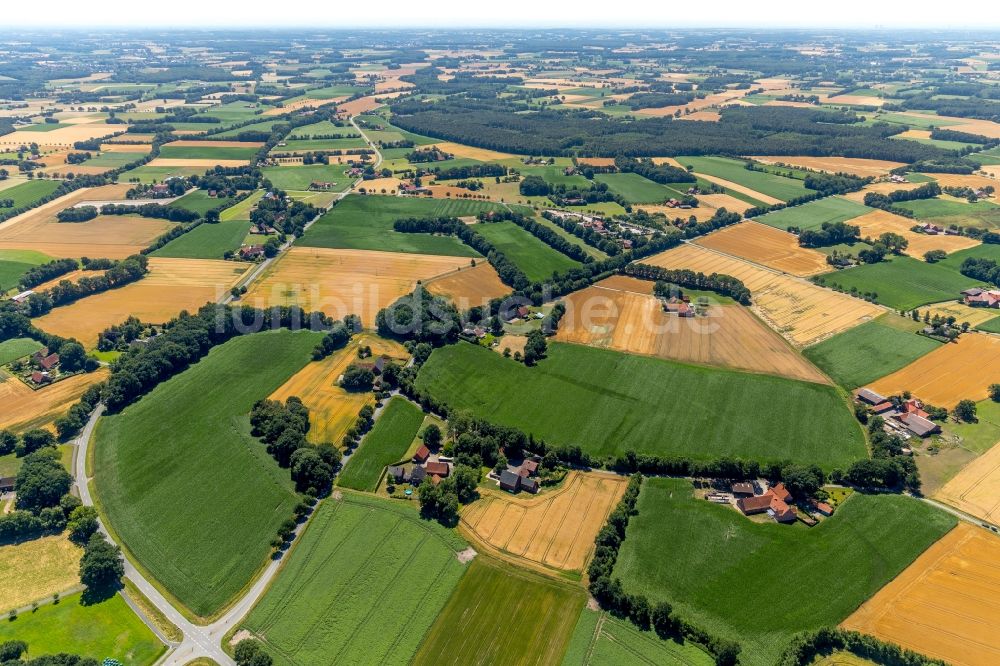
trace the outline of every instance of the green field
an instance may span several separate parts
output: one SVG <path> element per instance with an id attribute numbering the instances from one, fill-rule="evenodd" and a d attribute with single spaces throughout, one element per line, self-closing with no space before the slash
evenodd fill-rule
<path id="1" fill-rule="evenodd" d="M 338 97 L 348 97 L 357 93 L 365 91 L 364 87 L 347 85 L 334 85 L 309 90 L 302 96 L 306 98 L 321 100 L 332 99 Z"/>
<path id="2" fill-rule="evenodd" d="M 836 196 L 831 196 L 801 205 L 786 208 L 772 212 L 756 218 L 756 221 L 778 228 L 786 230 L 791 227 L 796 227 L 802 230 L 819 230 L 823 223 L 834 223 L 847 221 L 874 210 L 856 202 Z"/>
<path id="3" fill-rule="evenodd" d="M 455 256 L 479 257 L 478 253 L 454 237 L 423 234 L 400 233 L 393 230 L 394 220 L 411 217 L 467 216 L 498 208 L 497 204 L 470 200 L 448 199 L 423 199 L 399 197 L 349 195 L 320 218 L 296 243 L 304 246 L 377 250 Z"/>
<path id="4" fill-rule="evenodd" d="M 627 592 L 644 592 L 652 603 L 667 599 L 681 616 L 712 633 L 743 643 L 740 663 L 746 666 L 771 665 L 794 633 L 836 625 L 910 564 L 916 557 L 956 524 L 954 517 L 908 496 L 854 494 L 833 517 L 815 527 L 752 522 L 731 507 L 694 499 L 690 480 L 653 478 L 646 480 L 637 505 L 638 515 L 631 518 L 615 569 Z"/>
<path id="5" fill-rule="evenodd" d="M 180 167 L 152 166 L 144 165 L 128 171 L 122 174 L 119 179 L 119 182 L 129 182 L 135 177 L 140 183 L 147 184 L 157 182 L 162 182 L 167 179 L 173 177 L 185 177 L 193 175 L 203 175 L 208 169 L 205 167 Z"/>
<path id="6" fill-rule="evenodd" d="M 851 389 L 862 386 L 897 370 L 938 347 L 941 343 L 916 333 L 925 325 L 890 312 L 877 319 L 857 326 L 803 350 L 804 355 L 845 388 Z"/>
<path id="7" fill-rule="evenodd" d="M 970 248 L 949 254 L 946 258 L 938 262 L 939 265 L 953 269 L 955 271 L 960 271 L 961 266 L 965 259 L 971 257 L 975 258 L 988 259 L 995 261 L 1000 262 L 1000 245 L 996 244 L 981 244 Z"/>
<path id="8" fill-rule="evenodd" d="M 954 224 L 990 228 L 1000 227 L 1000 206 L 990 201 L 983 200 L 972 203 L 935 198 L 899 202 L 894 205 L 911 211 L 920 220 L 933 222 L 943 226 Z"/>
<path id="9" fill-rule="evenodd" d="M 206 159 L 229 160 L 250 160 L 257 152 L 259 148 L 252 146 L 212 146 L 207 144 L 203 146 L 174 146 L 167 144 L 160 147 L 159 158 L 180 159 Z"/>
<path id="10" fill-rule="evenodd" d="M 0 456 L 0 477 L 16 476 L 23 464 L 24 457 L 17 457 L 15 453 Z M 63 465 L 68 471 L 72 470 L 74 447 L 72 444 L 59 444 L 57 447 L 60 453 L 60 460 Z"/>
<path id="11" fill-rule="evenodd" d="M 867 455 L 863 435 L 841 396 L 831 387 L 776 377 L 689 365 L 570 344 L 550 343 L 547 358 L 531 369 L 475 344 L 458 344 L 436 350 L 418 373 L 417 386 L 453 408 L 464 409 L 498 424 L 516 426 L 554 445 L 578 445 L 593 456 L 613 456 L 629 450 L 660 455 L 682 455 L 706 460 L 725 455 L 763 460 L 789 460 L 817 464 L 826 469 L 845 465 Z"/>
<path id="12" fill-rule="evenodd" d="M 424 419 L 423 413 L 419 407 L 403 397 L 395 396 L 390 399 L 383 412 L 350 459 L 342 472 L 338 475 L 337 484 L 344 487 L 367 491 L 374 491 L 385 467 L 402 459 L 414 438 Z"/>
<path id="13" fill-rule="evenodd" d="M 1000 315 L 983 323 L 975 327 L 976 329 L 992 333 L 1000 334 Z"/>
<path id="14" fill-rule="evenodd" d="M 269 152 L 273 154 L 292 153 L 302 153 L 319 151 L 342 150 L 365 148 L 368 144 L 360 136 L 351 138 L 312 140 L 286 140 L 283 145 L 277 145 Z"/>
<path id="15" fill-rule="evenodd" d="M 581 613 L 568 648 L 562 662 L 562 666 L 597 666 L 608 664 L 619 666 L 712 666 L 715 662 L 711 656 L 691 642 L 682 643 L 660 639 L 654 632 L 641 630 L 629 621 L 616 618 L 607 612 L 595 611 L 585 608 Z"/>
<path id="16" fill-rule="evenodd" d="M 203 215 L 211 209 L 221 208 L 229 205 L 232 200 L 231 198 L 226 198 L 210 197 L 207 190 L 197 189 L 183 196 L 169 204 L 169 207 L 176 208 L 181 208 Z"/>
<path id="17" fill-rule="evenodd" d="M 154 664 L 167 649 L 118 594 L 97 604 L 82 605 L 80 593 L 63 598 L 58 604 L 48 604 L 33 612 L 20 614 L 15 621 L 4 620 L 0 625 L 0 643 L 10 640 L 22 640 L 28 644 L 28 658 L 37 658 L 46 654 L 72 653 L 102 661 L 107 658 L 116 659 L 126 666 L 144 666 Z"/>
<path id="18" fill-rule="evenodd" d="M 455 555 L 467 546 L 455 532 L 420 518 L 410 504 L 347 492 L 339 499 L 327 499 L 322 503 L 270 588 L 241 625 L 266 641 L 268 651 L 278 666 L 329 663 L 335 654 L 338 664 L 401 664 L 409 662 L 466 568 Z"/>
<path id="19" fill-rule="evenodd" d="M 819 275 L 816 282 L 832 287 L 836 285 L 848 292 L 855 288 L 859 294 L 876 293 L 876 302 L 897 310 L 908 310 L 931 303 L 956 299 L 961 291 L 976 285 L 977 281 L 965 276 L 944 262 L 932 264 L 906 256 L 892 256 L 879 263 L 862 265 Z"/>
<path id="20" fill-rule="evenodd" d="M 661 203 L 674 195 L 674 191 L 667 188 L 660 184 L 634 173 L 616 173 L 612 174 L 594 174 L 594 180 L 599 183 L 605 183 L 611 191 L 620 195 L 631 203 Z"/>
<path id="21" fill-rule="evenodd" d="M 978 454 L 984 453 L 1000 442 L 1000 403 L 987 399 L 977 403 L 977 423 L 970 423 L 949 421 L 945 427 L 948 433 L 962 437 L 962 447 Z"/>
<path id="22" fill-rule="evenodd" d="M 250 212 L 254 205 L 263 197 L 264 190 L 255 190 L 250 196 L 220 213 L 220 219 L 222 222 L 235 221 L 250 221 Z"/>
<path id="23" fill-rule="evenodd" d="M 540 282 L 549 279 L 554 272 L 561 272 L 580 267 L 581 264 L 547 245 L 530 233 L 512 222 L 502 221 L 478 224 L 474 229 L 486 238 L 520 268 L 531 281 Z"/>
<path id="24" fill-rule="evenodd" d="M 806 188 L 801 180 L 778 175 L 765 171 L 748 170 L 744 166 L 745 162 L 728 158 L 707 156 L 709 157 L 676 157 L 677 161 L 687 167 L 693 167 L 695 172 L 729 180 L 764 194 L 786 201 L 813 192 Z"/>
<path id="25" fill-rule="evenodd" d="M 241 132 L 258 131 L 270 131 L 274 125 L 288 122 L 284 120 L 269 120 L 231 129 L 211 135 L 211 139 L 228 140 L 237 140 L 236 138 Z"/>
<path id="26" fill-rule="evenodd" d="M 247 221 L 230 221 L 232 222 L 205 223 L 171 241 L 151 254 L 151 256 L 206 259 L 222 259 L 224 254 L 228 251 L 234 251 L 239 248 L 250 229 L 251 223 Z"/>
<path id="27" fill-rule="evenodd" d="M 42 344 L 31 338 L 14 338 L 0 342 L 0 366 L 4 365 L 18 359 L 33 353 L 42 348 Z"/>
<path id="28" fill-rule="evenodd" d="M 102 417 L 95 434 L 94 470 L 97 494 L 111 525 L 141 565 L 194 613 L 204 616 L 217 611 L 244 587 L 271 552 L 269 543 L 298 500 L 288 470 L 280 469 L 259 441 L 250 436 L 247 415 L 254 402 L 266 397 L 309 361 L 309 353 L 321 336 L 315 332 L 282 330 L 239 337 L 217 347 L 195 365 L 167 381 L 117 415 Z"/>
<path id="29" fill-rule="evenodd" d="M 360 136 L 353 126 L 346 126 L 340 127 L 335 125 L 329 121 L 323 121 L 298 127 L 291 131 L 288 136 L 289 139 L 308 139 L 313 136 L 320 135 L 334 135 L 338 134 L 346 137 L 351 136 L 355 137 Z"/>
<path id="30" fill-rule="evenodd" d="M 38 200 L 53 193 L 62 183 L 58 180 L 44 180 L 40 179 L 26 182 L 0 190 L 0 199 L 12 199 L 14 209 L 33 205 Z M 9 208 L 2 208 L 0 213 L 11 210 Z"/>
<path id="31" fill-rule="evenodd" d="M 537 664 L 557 664 L 565 651 L 587 596 L 581 588 L 522 570 L 479 555 L 474 560 L 430 630 L 412 662 L 414 666 L 518 663 Z"/>
<path id="32" fill-rule="evenodd" d="M 569 242 L 579 247 L 588 255 L 598 260 L 606 259 L 608 255 L 602 251 L 585 243 L 579 238 L 551 221 L 546 219 L 540 215 L 535 215 L 533 219 L 537 223 L 550 229 L 557 235 L 563 238 Z"/>
<path id="33" fill-rule="evenodd" d="M 261 169 L 262 175 L 271 182 L 274 187 L 283 190 L 308 190 L 310 184 L 315 181 L 337 183 L 332 191 L 342 191 L 349 188 L 353 180 L 346 176 L 347 165 L 333 165 L 314 164 L 308 165 L 273 167 L 266 167 Z"/>
<path id="34" fill-rule="evenodd" d="M 51 261 L 52 257 L 36 251 L 26 250 L 8 250 L 0 249 L 0 294 L 17 287 L 20 279 L 28 270 L 35 266 Z"/>
<path id="35" fill-rule="evenodd" d="M 99 166 L 114 169 L 136 162 L 144 157 L 147 153 L 135 152 L 101 152 L 85 162 L 83 166 Z M 71 170 L 73 165 L 67 165 L 66 169 Z"/>

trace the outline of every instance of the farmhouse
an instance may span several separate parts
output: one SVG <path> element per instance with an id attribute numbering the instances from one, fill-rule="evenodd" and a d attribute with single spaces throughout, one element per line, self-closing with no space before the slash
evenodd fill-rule
<path id="1" fill-rule="evenodd" d="M 309 186 L 309 190 L 328 191 L 333 188 L 337 184 L 335 182 L 321 181 L 312 181 Z"/>
<path id="2" fill-rule="evenodd" d="M 885 398 L 867 388 L 862 388 L 857 391 L 855 395 L 858 400 L 872 406 L 879 405 L 886 402 Z"/>
<path id="3" fill-rule="evenodd" d="M 783 523 L 794 522 L 798 517 L 796 511 L 788 504 L 792 499 L 791 493 L 779 482 L 763 494 L 739 498 L 736 502 L 736 507 L 746 516 L 767 512 L 776 522 Z"/>
<path id="4" fill-rule="evenodd" d="M 409 482 L 414 486 L 419 486 L 427 476 L 426 470 L 422 467 L 415 467 L 411 472 Z"/>
<path id="5" fill-rule="evenodd" d="M 664 305 L 664 309 L 666 312 L 675 314 L 680 317 L 691 317 L 695 316 L 695 312 L 692 306 L 688 303 L 675 297 L 671 297 Z"/>
<path id="6" fill-rule="evenodd" d="M 404 483 L 410 480 L 410 475 L 406 468 L 399 466 L 390 466 L 388 469 L 388 475 L 398 483 Z"/>
<path id="7" fill-rule="evenodd" d="M 59 355 L 55 353 L 49 354 L 42 354 L 38 352 L 32 357 L 36 365 L 43 371 L 49 371 L 55 368 L 59 363 Z M 42 351 L 49 351 L 46 349 Z"/>
<path id="8" fill-rule="evenodd" d="M 244 246 L 239 249 L 239 256 L 243 259 L 252 259 L 264 256 L 264 245 L 252 245 L 250 246 Z"/>
<path id="9" fill-rule="evenodd" d="M 450 468 L 447 462 L 434 461 L 426 463 L 424 467 L 427 473 L 439 477 L 447 477 L 450 472 Z"/>
<path id="10" fill-rule="evenodd" d="M 514 472 L 509 470 L 504 470 L 499 477 L 499 485 L 502 490 L 514 493 L 518 491 L 521 486 L 522 481 L 522 477 Z"/>
<path id="11" fill-rule="evenodd" d="M 49 373 L 35 370 L 31 375 L 30 379 L 32 383 L 39 386 L 45 384 L 50 383 L 52 379 Z"/>
<path id="12" fill-rule="evenodd" d="M 941 427 L 928 419 L 915 413 L 903 413 L 897 417 L 899 421 L 903 423 L 907 429 L 919 437 L 924 437 L 941 431 Z"/>
<path id="13" fill-rule="evenodd" d="M 978 288 L 972 288 L 961 292 L 963 297 L 963 301 L 966 305 L 974 307 L 1000 308 L 1000 290 L 985 290 Z"/>
<path id="14" fill-rule="evenodd" d="M 530 459 L 526 459 L 519 468 L 519 473 L 523 478 L 534 477 L 537 473 L 538 465 L 538 461 Z"/>
<path id="15" fill-rule="evenodd" d="M 16 480 L 15 477 L 0 477 L 0 494 L 8 492 L 13 492 L 15 488 L 15 484 Z"/>
<path id="16" fill-rule="evenodd" d="M 426 461 L 430 454 L 429 448 L 425 445 L 421 444 L 421 445 L 414 454 L 412 459 L 414 463 L 422 464 Z"/>

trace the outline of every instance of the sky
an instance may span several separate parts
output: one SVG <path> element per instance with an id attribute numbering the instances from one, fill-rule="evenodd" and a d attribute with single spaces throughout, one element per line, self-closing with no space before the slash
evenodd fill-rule
<path id="1" fill-rule="evenodd" d="M 865 29 L 921 28 L 1000 28 L 1000 5 L 997 0 L 953 0 L 930 11 L 920 10 L 919 5 L 899 0 L 838 0 L 834 2 L 808 2 L 804 0 L 713 0 L 706 2 L 671 0 L 497 0 L 482 2 L 463 0 L 381 0 L 374 2 L 319 0 L 297 0 L 287 3 L 264 0 L 173 0 L 164 3 L 150 0 L 45 0 L 39 3 L 10 0 L 3 2 L 2 21 L 5 27 L 233 27 L 330 27 L 623 27 L 645 28 L 668 27 L 819 27 Z"/>

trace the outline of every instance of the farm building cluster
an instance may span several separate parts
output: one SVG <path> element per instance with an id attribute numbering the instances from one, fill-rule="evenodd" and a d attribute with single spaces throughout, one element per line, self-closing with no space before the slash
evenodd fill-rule
<path id="1" fill-rule="evenodd" d="M 963 304 L 973 307 L 996 308 L 1000 308 L 1000 290 L 985 290 L 977 287 L 965 290 L 961 292 Z"/>
<path id="2" fill-rule="evenodd" d="M 916 436 L 921 438 L 940 433 L 941 429 L 939 425 L 930 420 L 930 415 L 923 409 L 924 405 L 920 400 L 912 397 L 904 400 L 895 400 L 891 398 L 884 397 L 868 388 L 862 388 L 855 392 L 855 401 L 866 406 L 869 411 L 885 419 L 885 427 L 889 432 L 899 435 L 905 439 Z"/>
<path id="3" fill-rule="evenodd" d="M 421 444 L 413 456 L 409 465 L 402 464 L 388 467 L 387 472 L 391 483 L 402 484 L 408 483 L 415 487 L 419 486 L 426 479 L 437 485 L 450 475 L 453 463 L 450 458 L 432 453 L 426 445 Z"/>
<path id="4" fill-rule="evenodd" d="M 540 487 L 537 479 L 539 460 L 532 458 L 527 458 L 519 465 L 510 465 L 504 470 L 498 474 L 491 472 L 489 478 L 496 480 L 500 489 L 513 494 L 523 491 L 534 494 L 538 492 Z"/>
<path id="5" fill-rule="evenodd" d="M 12 373 L 33 388 L 40 387 L 58 380 L 63 376 L 60 365 L 60 357 L 58 353 L 51 352 L 48 348 L 44 347 L 27 357 L 16 360 L 7 366 Z"/>
<path id="6" fill-rule="evenodd" d="M 790 524 L 800 520 L 808 525 L 816 525 L 816 517 L 828 517 L 833 514 L 834 508 L 826 502 L 810 499 L 800 503 L 804 511 L 797 510 L 792 493 L 780 482 L 773 485 L 762 479 L 739 481 L 724 485 L 715 485 L 704 495 L 705 499 L 713 503 L 730 505 L 745 516 L 766 515 L 776 523 Z"/>

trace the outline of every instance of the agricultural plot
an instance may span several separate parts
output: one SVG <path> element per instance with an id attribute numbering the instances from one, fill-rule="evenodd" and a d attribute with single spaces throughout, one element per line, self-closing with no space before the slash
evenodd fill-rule
<path id="1" fill-rule="evenodd" d="M 125 666 L 152 666 L 167 649 L 154 634 L 130 608 L 120 594 L 96 604 L 83 605 L 80 593 L 62 599 L 58 605 L 48 604 L 31 613 L 22 613 L 16 620 L 0 624 L 0 644 L 9 640 L 22 640 L 28 644 L 28 658 L 35 659 L 42 656 L 63 653 L 76 654 L 99 661 L 106 659 L 116 659 Z"/>
<path id="2" fill-rule="evenodd" d="M 309 152 L 333 150 L 345 150 L 366 148 L 367 144 L 361 136 L 349 138 L 313 140 L 299 139 L 287 140 L 276 146 L 269 152 L 272 154 L 303 154 Z"/>
<path id="3" fill-rule="evenodd" d="M 461 532 L 489 550 L 527 562 L 529 566 L 551 570 L 583 572 L 594 548 L 594 539 L 625 490 L 627 478 L 612 475 L 572 471 L 559 489 L 545 491 L 538 496 L 520 495 L 512 496 L 503 492 L 490 490 L 482 491 L 482 498 L 462 510 L 460 520 Z"/>
<path id="4" fill-rule="evenodd" d="M 199 616 L 208 616 L 222 608 L 254 575 L 270 553 L 270 541 L 298 501 L 288 471 L 279 467 L 259 442 L 250 436 L 247 415 L 255 401 L 266 397 L 306 364 L 311 350 L 322 336 L 316 332 L 283 330 L 242 336 L 212 349 L 206 357 L 117 414 L 102 418 L 94 435 L 94 485 L 110 526 L 138 562 L 184 605 Z"/>
<path id="5" fill-rule="evenodd" d="M 831 468 L 865 456 L 864 438 L 842 398 L 833 387 L 770 376 L 695 366 L 557 342 L 549 345 L 548 357 L 531 369 L 483 348 L 466 343 L 436 350 L 418 374 L 416 386 L 457 409 L 466 409 L 493 422 L 518 427 L 551 444 L 578 444 L 594 456 L 613 456 L 631 449 L 642 453 L 710 458 L 725 455 L 763 460 L 797 460 Z M 667 387 L 684 386 L 685 401 L 678 401 Z M 784 405 L 782 411 L 774 413 L 774 404 Z M 757 418 L 762 413 L 774 414 L 773 418 Z"/>
<path id="6" fill-rule="evenodd" d="M 250 214 L 251 210 L 263 196 L 263 190 L 257 190 L 248 197 L 223 211 L 220 214 L 220 221 L 224 222 L 235 221 L 250 221 Z"/>
<path id="7" fill-rule="evenodd" d="M 769 204 L 787 200 L 808 194 L 810 190 L 806 189 L 801 180 L 771 173 L 767 171 L 746 169 L 744 161 L 720 157 L 677 157 L 677 161 L 685 167 L 692 167 L 695 173 L 712 181 L 748 195 Z M 728 183 L 734 183 L 735 187 Z"/>
<path id="8" fill-rule="evenodd" d="M 1000 227 L 1000 207 L 992 201 L 981 200 L 974 203 L 959 199 L 940 197 L 936 198 L 901 202 L 895 204 L 910 211 L 920 220 L 930 222 L 946 227 L 953 224 L 993 229 Z"/>
<path id="9" fill-rule="evenodd" d="M 705 317 L 681 318 L 664 312 L 660 300 L 651 295 L 653 283 L 623 276 L 613 276 L 563 298 L 567 311 L 562 319 L 555 340 L 570 342 L 692 363 L 711 365 L 823 383 L 830 381 L 746 308 L 735 304 L 712 304 Z"/>
<path id="10" fill-rule="evenodd" d="M 79 562 L 83 549 L 70 542 L 66 534 L 39 537 L 16 544 L 0 544 L 0 570 L 5 573 L 0 579 L 0 613 L 25 606 L 33 602 L 50 600 L 53 594 L 65 592 L 79 583 Z"/>
<path id="11" fill-rule="evenodd" d="M 373 326 L 377 312 L 414 288 L 417 282 L 457 270 L 468 265 L 469 259 L 457 256 L 436 256 L 406 253 L 303 247 L 293 247 L 270 266 L 252 286 L 242 301 L 260 307 L 270 307 L 276 305 L 299 305 L 307 310 L 320 310 L 337 319 L 349 314 L 358 314 L 367 327 Z"/>
<path id="12" fill-rule="evenodd" d="M 31 338 L 13 338 L 0 342 L 0 366 L 5 365 L 15 360 L 29 355 L 42 348 L 42 344 Z"/>
<path id="13" fill-rule="evenodd" d="M 945 344 L 896 372 L 873 383 L 870 388 L 883 395 L 893 395 L 908 391 L 926 402 L 951 409 L 961 399 L 984 400 L 987 396 L 987 386 L 998 381 L 996 370 L 1000 361 L 1000 337 L 984 334 L 971 333 L 961 336 L 956 343 Z"/>
<path id="14" fill-rule="evenodd" d="M 35 251 L 21 250 L 0 249 L 0 294 L 16 287 L 21 277 L 32 267 L 51 261 L 51 257 Z"/>
<path id="15" fill-rule="evenodd" d="M 0 377 L 0 403 L 5 407 L 0 413 L 0 427 L 18 432 L 49 426 L 75 403 L 90 386 L 107 378 L 107 371 L 102 369 L 92 373 L 78 374 L 36 390 L 29 387 L 19 379 L 8 375 Z"/>
<path id="16" fill-rule="evenodd" d="M 913 220 L 882 210 L 876 210 L 853 219 L 850 223 L 860 228 L 862 238 L 877 239 L 882 233 L 894 233 L 902 236 L 909 242 L 905 252 L 909 256 L 922 259 L 925 253 L 931 250 L 943 250 L 949 253 L 977 246 L 979 241 L 966 236 L 946 235 L 930 235 L 911 231 L 914 224 Z"/>
<path id="17" fill-rule="evenodd" d="M 232 221 L 213 224 L 205 223 L 175 239 L 150 254 L 151 257 L 165 257 L 199 259 L 221 259 L 225 253 L 238 250 L 249 232 L 251 225 L 250 221 Z"/>
<path id="18" fill-rule="evenodd" d="M 107 170 L 116 169 L 128 165 L 137 161 L 150 152 L 151 147 L 147 145 L 128 145 L 127 148 L 136 148 L 141 149 L 136 151 L 108 150 L 106 145 L 103 151 L 84 163 L 85 166 L 94 167 L 100 167 Z M 63 170 L 72 170 L 76 168 L 76 165 L 68 165 Z"/>
<path id="19" fill-rule="evenodd" d="M 614 173 L 610 174 L 595 174 L 594 178 L 596 182 L 606 184 L 611 191 L 620 195 L 631 203 L 660 203 L 674 196 L 674 191 L 667 188 L 660 184 L 634 173 Z"/>
<path id="20" fill-rule="evenodd" d="M 334 654 L 340 662 L 354 664 L 397 664 L 410 662 L 420 643 L 467 568 L 456 556 L 466 544 L 450 530 L 423 519 L 407 504 L 346 492 L 340 497 L 323 501 L 298 543 L 265 595 L 242 623 L 243 627 L 266 642 L 268 651 L 279 666 L 325 662 Z"/>
<path id="21" fill-rule="evenodd" d="M 98 334 L 110 325 L 122 322 L 130 313 L 146 323 L 164 323 L 183 310 L 194 311 L 208 302 L 216 302 L 228 294 L 230 289 L 248 269 L 249 264 L 218 260 L 157 257 L 150 257 L 148 274 L 140 280 L 120 288 L 102 292 L 54 309 L 47 314 L 34 320 L 35 325 L 45 331 L 66 337 L 74 337 L 88 348 L 96 345 Z"/>
<path id="22" fill-rule="evenodd" d="M 480 664 L 501 662 L 515 666 L 557 663 L 564 654 L 585 601 L 583 589 L 478 556 L 471 564 L 446 605 L 429 631 L 413 661 L 414 666 Z"/>
<path id="23" fill-rule="evenodd" d="M 552 274 L 578 268 L 581 264 L 547 245 L 530 233 L 512 222 L 502 221 L 478 224 L 475 229 L 519 267 L 531 282 L 540 282 L 551 278 Z"/>
<path id="24" fill-rule="evenodd" d="M 755 523 L 732 508 L 695 498 L 690 480 L 650 478 L 645 481 L 637 506 L 638 514 L 631 518 L 615 569 L 627 592 L 643 592 L 652 602 L 669 601 L 680 615 L 714 634 L 743 643 L 740 662 L 749 666 L 772 664 L 794 634 L 840 622 L 881 587 L 906 568 L 916 557 L 956 524 L 954 517 L 907 496 L 854 494 L 832 518 L 809 530 L 771 523 Z M 770 612 L 757 614 L 740 600 L 753 599 Z M 819 589 L 837 589 L 836 595 L 815 594 Z"/>
<path id="25" fill-rule="evenodd" d="M 316 164 L 310 165 L 267 167 L 261 169 L 263 176 L 272 183 L 273 187 L 283 190 L 294 190 L 299 191 L 308 190 L 311 183 L 315 181 L 335 183 L 334 190 L 339 192 L 348 189 L 354 180 L 346 176 L 346 165 L 333 164 L 327 165 Z"/>
<path id="26" fill-rule="evenodd" d="M 1000 556 L 1000 537 L 963 522 L 927 550 L 911 565 L 844 621 L 843 627 L 863 632 L 957 666 L 987 666 L 1000 661 L 1000 635 L 996 630 L 1000 617 L 1000 608 L 996 603 L 996 590 L 1000 583 L 1000 575 L 995 564 Z"/>
<path id="27" fill-rule="evenodd" d="M 60 186 L 61 182 L 54 180 L 35 180 L 33 181 L 25 181 L 12 187 L 6 187 L 0 190 L 0 199 L 10 199 L 14 202 L 11 208 L 19 208 L 29 206 L 33 204 L 40 199 L 51 194 Z"/>
<path id="28" fill-rule="evenodd" d="M 775 164 L 781 164 L 830 173 L 849 173 L 861 177 L 871 176 L 875 177 L 884 176 L 894 169 L 904 165 L 903 163 L 890 161 L 860 158 L 849 158 L 832 156 L 824 157 L 796 156 L 756 156 L 751 159 L 764 163 Z"/>
<path id="29" fill-rule="evenodd" d="M 481 306 L 488 303 L 492 298 L 498 298 L 510 293 L 511 289 L 502 283 L 493 267 L 485 261 L 480 261 L 476 266 L 456 271 L 446 275 L 426 281 L 424 285 L 430 293 L 451 299 L 461 311 L 472 307 Z"/>
<path id="30" fill-rule="evenodd" d="M 938 316 L 943 318 L 954 317 L 958 325 L 966 321 L 973 327 L 977 327 L 996 318 L 1000 313 L 993 309 L 969 306 L 956 300 L 948 302 L 936 303 L 924 308 L 921 312 L 926 311 L 931 317 Z"/>
<path id="31" fill-rule="evenodd" d="M 307 436 L 310 441 L 317 444 L 327 442 L 339 444 L 348 428 L 354 424 L 363 405 L 375 403 L 372 393 L 349 393 L 339 386 L 338 379 L 350 363 L 356 362 L 358 349 L 363 346 L 370 346 L 374 357 L 385 355 L 404 364 L 409 356 L 405 349 L 397 343 L 369 333 L 362 333 L 352 337 L 347 346 L 322 360 L 310 362 L 275 391 L 269 398 L 283 401 L 292 396 L 300 397 L 310 410 L 311 426 Z"/>
<path id="32" fill-rule="evenodd" d="M 203 160 L 242 161 L 248 163 L 263 144 L 250 142 L 207 141 L 177 141 L 166 144 L 160 147 L 158 159 L 170 159 L 181 160 L 190 159 Z"/>
<path id="33" fill-rule="evenodd" d="M 333 248 L 343 248 L 394 252 L 475 257 L 481 256 L 456 238 L 426 234 L 399 233 L 393 230 L 393 223 L 398 219 L 410 217 L 463 217 L 498 208 L 497 204 L 468 200 L 434 199 L 349 195 L 318 219 L 296 243 L 303 246 Z"/>
<path id="34" fill-rule="evenodd" d="M 896 310 L 909 310 L 931 303 L 957 298 L 961 291 L 976 285 L 976 281 L 963 275 L 949 265 L 941 263 L 931 264 L 906 256 L 892 256 L 879 263 L 862 265 L 817 276 L 816 280 L 819 284 L 861 294 L 874 294 L 874 301 Z"/>
<path id="35" fill-rule="evenodd" d="M 768 213 L 757 218 L 758 222 L 781 229 L 797 228 L 801 230 L 819 230 L 823 223 L 834 223 L 848 221 L 872 211 L 872 209 L 858 202 L 837 196 L 831 196 L 796 206 L 789 207 Z"/>
<path id="36" fill-rule="evenodd" d="M 776 228 L 755 222 L 746 222 L 724 228 L 695 240 L 699 245 L 770 267 L 783 272 L 802 277 L 825 272 L 829 268 L 825 255 L 815 250 L 801 247 L 796 236 Z"/>
<path id="37" fill-rule="evenodd" d="M 203 216 L 210 210 L 225 207 L 230 203 L 231 199 L 213 197 L 209 196 L 208 191 L 200 189 L 195 189 L 169 204 L 169 207 L 185 209 Z"/>
<path id="38" fill-rule="evenodd" d="M 932 339 L 917 333 L 924 325 L 889 312 L 877 319 L 860 325 L 803 350 L 804 355 L 823 370 L 839 384 L 849 389 L 860 387 L 900 369 L 924 355 L 938 348 L 942 344 Z"/>
<path id="39" fill-rule="evenodd" d="M 996 524 L 1000 521 L 1000 440 L 995 445 L 961 470 L 934 494 L 935 498 L 980 519 Z"/>
<path id="40" fill-rule="evenodd" d="M 377 487 L 383 471 L 385 467 L 402 459 L 421 426 L 424 416 L 421 410 L 417 405 L 402 397 L 396 396 L 391 398 L 369 433 L 365 436 L 357 450 L 353 453 L 343 471 L 338 475 L 337 484 L 343 487 L 366 491 L 374 491 Z"/>
<path id="41" fill-rule="evenodd" d="M 126 172 L 120 176 L 122 180 L 138 179 L 138 182 L 146 184 L 160 182 L 173 177 L 186 177 L 194 175 L 201 175 L 207 170 L 218 164 L 208 159 L 205 164 L 186 164 L 189 160 L 182 164 L 175 164 L 173 160 L 161 162 L 154 165 L 159 160 L 154 160 L 146 164 Z"/>
<path id="42" fill-rule="evenodd" d="M 896 191 L 904 190 L 907 191 L 915 189 L 923 184 L 923 181 L 920 182 L 914 181 L 901 183 L 885 182 L 878 182 L 867 185 L 860 190 L 846 193 L 840 196 L 845 199 L 861 204 L 868 193 L 875 193 L 888 195 Z M 919 176 L 920 175 L 910 173 L 909 177 Z"/>
<path id="43" fill-rule="evenodd" d="M 753 294 L 753 309 L 777 331 L 796 346 L 808 346 L 878 316 L 884 311 L 881 307 L 750 263 L 734 257 L 729 257 L 693 244 L 688 244 L 644 259 L 643 263 L 675 269 L 690 269 L 708 274 L 715 273 L 730 275 L 743 281 Z"/>
<path id="44" fill-rule="evenodd" d="M 83 124 L 75 124 L 57 125 L 43 133 L 22 129 L 0 136 L 0 148 L 8 148 L 15 149 L 19 146 L 34 143 L 53 147 L 72 148 L 75 142 L 107 137 L 124 132 L 123 126 L 100 123 L 87 123 Z"/>
<path id="45" fill-rule="evenodd" d="M 652 664 L 663 666 L 710 666 L 716 662 L 711 656 L 691 642 L 684 643 L 662 640 L 654 632 L 641 630 L 628 620 L 619 619 L 608 613 L 585 608 L 581 613 L 569 645 L 562 661 L 562 666 L 585 666 L 611 664 L 618 666 L 642 666 Z"/>
<path id="46" fill-rule="evenodd" d="M 433 144 L 429 147 L 435 147 L 444 152 L 454 155 L 456 158 L 469 159 L 482 162 L 496 161 L 508 159 L 517 159 L 516 155 L 450 142 L 441 142 Z"/>

